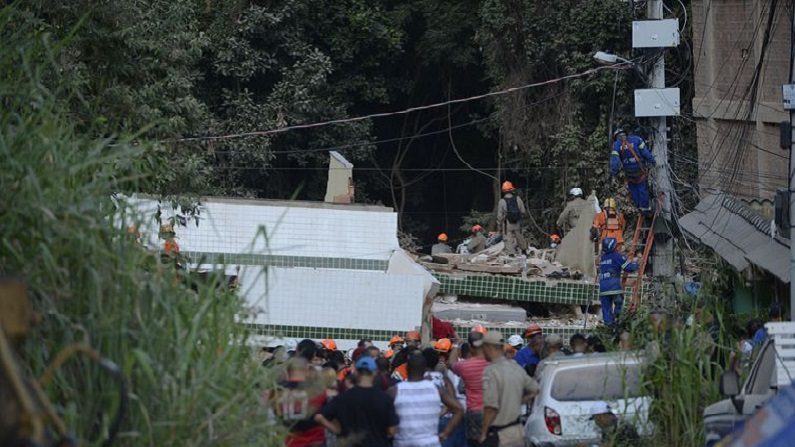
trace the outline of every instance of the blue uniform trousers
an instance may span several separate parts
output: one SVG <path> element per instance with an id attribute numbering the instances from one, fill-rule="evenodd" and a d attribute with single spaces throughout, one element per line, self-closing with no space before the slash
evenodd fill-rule
<path id="1" fill-rule="evenodd" d="M 617 318 L 621 311 L 624 299 L 623 294 L 618 294 L 614 295 L 610 295 L 600 296 L 601 307 L 603 318 L 604 325 L 612 325 Z"/>

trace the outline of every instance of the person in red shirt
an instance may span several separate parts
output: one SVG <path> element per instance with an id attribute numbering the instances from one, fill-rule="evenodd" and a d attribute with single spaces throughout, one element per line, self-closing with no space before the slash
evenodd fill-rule
<path id="1" fill-rule="evenodd" d="M 446 338 L 452 340 L 457 340 L 458 337 L 452 324 L 446 321 L 440 319 L 432 315 L 432 338 L 435 340 L 440 340 Z"/>
<path id="2" fill-rule="evenodd" d="M 458 361 L 459 351 L 457 347 L 452 350 L 449 361 L 452 371 L 462 379 L 464 383 L 466 398 L 466 418 L 467 442 L 469 446 L 479 447 L 483 410 L 483 372 L 489 364 L 482 351 L 484 333 L 477 331 L 472 331 L 468 337 L 468 341 L 471 351 L 470 357 L 465 360 Z"/>
<path id="3" fill-rule="evenodd" d="M 279 382 L 272 404 L 275 413 L 282 423 L 289 428 L 289 434 L 286 440 L 286 447 L 321 447 L 325 445 L 325 432 L 324 427 L 315 421 L 314 416 L 326 405 L 327 397 L 325 388 L 322 382 L 307 379 L 309 365 L 303 357 L 294 357 L 287 363 L 286 370 L 287 375 L 286 379 Z"/>

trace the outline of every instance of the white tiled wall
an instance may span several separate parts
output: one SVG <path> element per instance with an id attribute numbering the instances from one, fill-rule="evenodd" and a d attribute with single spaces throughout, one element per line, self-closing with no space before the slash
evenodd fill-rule
<path id="1" fill-rule="evenodd" d="M 252 322 L 260 324 L 295 325 L 325 327 L 389 330 L 404 332 L 420 325 L 423 296 L 423 282 L 420 276 L 390 274 L 374 271 L 301 268 L 270 268 L 264 275 L 261 267 L 242 267 L 240 278 L 240 286 L 250 306 L 258 307 L 261 311 Z"/>
<path id="2" fill-rule="evenodd" d="M 398 249 L 397 232 L 397 214 L 391 211 L 357 210 L 354 204 L 349 209 L 271 205 L 264 202 L 254 202 L 247 204 L 243 201 L 234 203 L 208 201 L 203 204 L 199 227 L 192 221 L 185 227 L 177 226 L 177 241 L 183 251 L 239 253 L 258 253 L 262 254 L 388 260 L 393 250 Z M 144 216 L 153 216 L 158 202 L 150 199 L 132 199 Z M 157 228 L 152 217 L 151 227 L 142 229 L 152 247 L 160 244 L 157 239 Z M 261 226 L 265 228 L 268 236 L 267 240 L 257 233 Z M 172 215 L 171 209 L 163 209 L 163 220 Z"/>

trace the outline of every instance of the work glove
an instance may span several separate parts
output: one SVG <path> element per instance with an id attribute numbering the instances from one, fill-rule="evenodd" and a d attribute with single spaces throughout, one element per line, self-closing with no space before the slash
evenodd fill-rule
<path id="1" fill-rule="evenodd" d="M 599 238 L 600 234 L 599 229 L 595 228 L 597 227 L 592 227 L 590 230 L 590 237 L 592 241 L 596 241 Z"/>

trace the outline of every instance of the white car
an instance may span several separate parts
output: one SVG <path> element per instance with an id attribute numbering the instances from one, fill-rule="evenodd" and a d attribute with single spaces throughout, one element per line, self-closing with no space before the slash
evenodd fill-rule
<path id="1" fill-rule="evenodd" d="M 592 419 L 592 410 L 597 402 L 606 402 L 620 421 L 633 425 L 640 436 L 652 436 L 653 427 L 648 418 L 652 397 L 643 395 L 641 388 L 641 369 L 644 359 L 638 352 L 618 352 L 572 356 L 563 356 L 541 362 L 536 373 L 540 386 L 540 390 L 532 405 L 525 427 L 526 438 L 531 446 L 565 446 L 596 442 L 601 439 L 601 432 Z"/>

